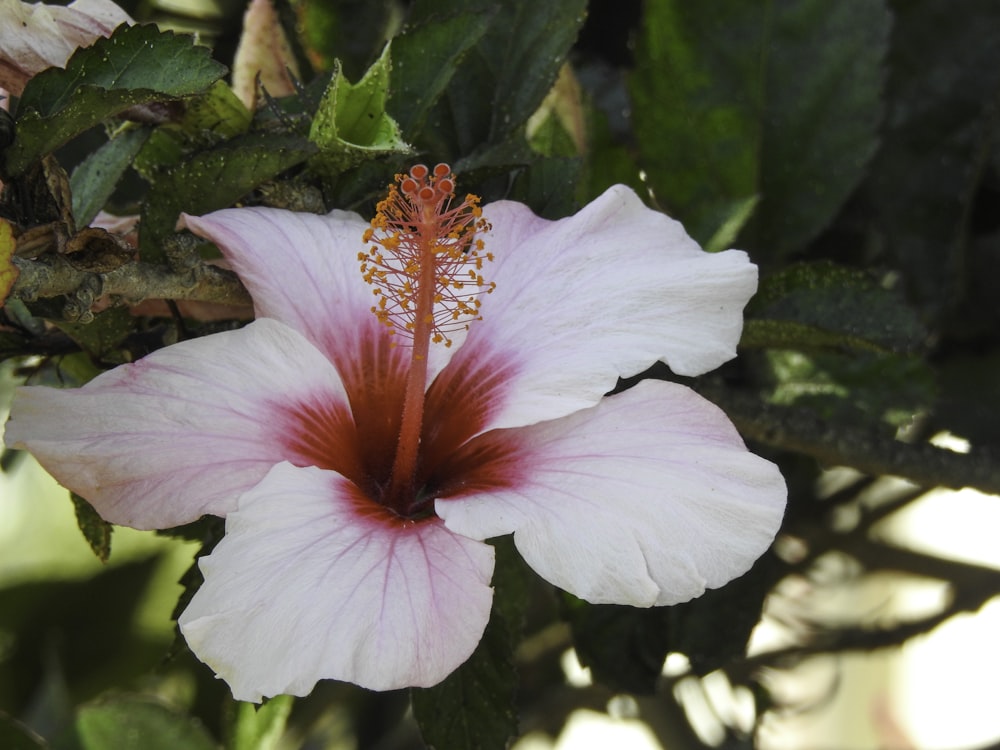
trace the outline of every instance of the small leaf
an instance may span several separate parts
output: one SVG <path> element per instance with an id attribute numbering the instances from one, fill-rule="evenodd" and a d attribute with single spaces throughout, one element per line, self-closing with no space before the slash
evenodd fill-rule
<path id="1" fill-rule="evenodd" d="M 76 728 L 83 750 L 178 750 L 215 750 L 216 744 L 208 733 L 197 721 L 163 705 L 144 698 L 125 696 L 83 706 L 79 709 L 76 721 Z"/>
<path id="2" fill-rule="evenodd" d="M 138 127 L 127 129 L 106 143 L 77 166 L 69 180 L 72 193 L 73 214 L 77 227 L 83 227 L 88 225 L 108 201 L 118 184 L 119 180 L 150 136 L 151 128 Z"/>
<path id="3" fill-rule="evenodd" d="M 212 150 L 196 154 L 156 180 L 144 205 L 140 227 L 140 245 L 143 258 L 148 262 L 156 262 L 165 257 L 161 242 L 172 233 L 180 212 L 200 214 L 228 207 L 265 181 L 304 161 L 316 151 L 314 146 L 301 137 L 264 133 L 235 138 Z"/>
<path id="4" fill-rule="evenodd" d="M 2 306 L 6 299 L 19 275 L 19 271 L 13 263 L 14 252 L 16 248 L 16 241 L 13 235 L 13 230 L 11 225 L 7 220 L 0 218 L 0 306 Z"/>
<path id="5" fill-rule="evenodd" d="M 74 505 L 78 525 L 84 537 L 95 554 L 102 562 L 106 563 L 110 557 L 113 526 L 102 518 L 88 501 L 75 493 L 70 492 L 70 496 Z"/>
<path id="6" fill-rule="evenodd" d="M 227 750 L 273 750 L 278 747 L 295 699 L 288 695 L 279 695 L 259 706 L 244 702 L 237 703 L 236 717 L 231 741 L 226 744 Z"/>
<path id="7" fill-rule="evenodd" d="M 513 660 L 511 640 L 506 623 L 495 609 L 481 641 L 475 652 L 467 661 L 440 684 L 431 688 L 410 690 L 413 712 L 425 743 L 435 750 L 458 748 L 465 750 L 504 750 L 517 732 L 517 716 L 514 703 L 517 680 Z"/>
<path id="8" fill-rule="evenodd" d="M 204 91 L 225 73 L 225 67 L 212 60 L 208 49 L 194 44 L 193 37 L 160 31 L 153 25 L 121 26 L 110 38 L 98 40 L 93 46 L 78 50 L 70 59 L 65 69 L 55 68 L 44 71 L 30 80 L 19 103 L 15 143 L 7 151 L 7 170 L 12 175 L 19 175 L 34 161 L 91 127 L 133 106 L 193 95 Z"/>
<path id="9" fill-rule="evenodd" d="M 311 161 L 311 165 L 326 177 L 335 177 L 345 170 L 375 156 L 409 152 L 410 148 L 402 139 L 398 125 L 388 114 L 385 108 L 391 67 L 390 46 L 386 45 L 381 55 L 356 85 L 347 81 L 338 63 L 311 125 L 309 139 L 319 147 L 319 152 Z"/>
<path id="10" fill-rule="evenodd" d="M 763 280 L 757 294 L 748 306 L 742 347 L 790 349 L 833 348 L 879 352 L 912 352 L 923 346 L 926 335 L 918 316 L 905 302 L 899 293 L 883 288 L 867 273 L 826 262 L 793 265 Z"/>

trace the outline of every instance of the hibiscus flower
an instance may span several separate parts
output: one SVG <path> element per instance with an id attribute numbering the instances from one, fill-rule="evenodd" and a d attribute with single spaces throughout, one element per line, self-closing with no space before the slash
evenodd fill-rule
<path id="1" fill-rule="evenodd" d="M 494 552 L 487 539 L 511 533 L 522 558 L 543 578 L 587 601 L 645 607 L 683 602 L 744 573 L 771 543 L 782 518 L 786 490 L 777 467 L 749 452 L 722 411 L 681 384 L 650 380 L 608 397 L 618 381 L 663 360 L 679 375 L 703 374 L 735 355 L 744 305 L 756 289 L 756 269 L 740 251 L 705 254 L 676 221 L 649 209 L 627 188 L 616 185 L 572 217 L 543 220 L 519 203 L 457 200 L 449 168 L 440 164 L 399 177 L 370 225 L 354 213 L 334 211 L 325 217 L 264 208 L 236 208 L 181 220 L 189 230 L 216 243 L 253 296 L 257 320 L 241 329 L 176 344 L 101 375 L 80 389 L 20 388 L 4 436 L 8 445 L 29 450 L 62 484 L 85 497 L 111 522 L 145 529 L 171 527 L 211 514 L 226 517 L 225 537 L 200 564 L 205 580 L 178 622 L 192 651 L 230 685 L 237 699 L 310 692 L 318 679 L 333 678 L 380 690 L 437 684 L 472 654 L 490 617 Z"/>

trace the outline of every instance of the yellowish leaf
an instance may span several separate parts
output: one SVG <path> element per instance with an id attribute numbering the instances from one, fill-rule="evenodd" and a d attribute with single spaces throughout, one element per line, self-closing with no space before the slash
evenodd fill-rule
<path id="1" fill-rule="evenodd" d="M 6 220 L 0 219 L 0 306 L 4 303 L 20 272 L 13 263 L 14 252 L 16 245 L 12 227 Z"/>

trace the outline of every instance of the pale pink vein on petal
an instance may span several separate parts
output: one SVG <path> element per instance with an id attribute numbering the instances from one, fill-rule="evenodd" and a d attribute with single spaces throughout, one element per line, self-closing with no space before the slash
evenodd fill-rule
<path id="1" fill-rule="evenodd" d="M 340 679 L 378 690 L 437 684 L 472 653 L 490 615 L 493 551 L 488 545 L 451 534 L 437 518 L 407 523 L 373 505 L 336 473 L 281 464 L 240 500 L 240 508 L 227 518 L 227 534 L 215 551 L 201 562 L 206 581 L 179 621 L 193 651 L 230 684 L 237 699 L 254 700 L 282 693 L 305 695 L 319 679 Z"/>
<path id="2" fill-rule="evenodd" d="M 343 387 L 333 367 L 312 345 L 292 330 L 274 320 L 260 320 L 240 330 L 188 341 L 155 352 L 142 360 L 102 374 L 80 389 L 68 390 L 34 387 L 18 389 L 4 437 L 7 445 L 28 449 L 62 484 L 90 500 L 106 520 L 139 528 L 166 528 L 191 521 L 206 513 L 224 515 L 235 506 L 237 495 L 261 479 L 276 462 L 296 457 L 288 448 L 290 422 L 286 411 L 293 406 L 317 400 L 329 407 L 346 403 Z"/>
<path id="3" fill-rule="evenodd" d="M 562 419 L 513 430 L 498 430 L 478 436 L 465 451 L 482 442 L 500 456 L 504 445 L 519 469 L 508 486 L 481 493 L 470 480 L 470 492 L 457 487 L 453 494 L 436 501 L 436 510 L 450 529 L 473 538 L 487 538 L 513 532 L 515 543 L 529 565 L 547 580 L 591 602 L 649 606 L 682 602 L 741 575 L 768 548 L 782 520 L 786 493 L 783 477 L 775 466 L 749 452 L 724 414 L 685 386 L 647 380 L 622 394 L 609 397 L 597 406 Z"/>

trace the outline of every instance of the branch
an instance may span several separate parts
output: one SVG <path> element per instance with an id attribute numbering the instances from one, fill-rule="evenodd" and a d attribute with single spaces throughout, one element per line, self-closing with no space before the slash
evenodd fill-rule
<path id="1" fill-rule="evenodd" d="M 810 410 L 765 404 L 752 394 L 705 381 L 695 384 L 697 391 L 724 410 L 744 437 L 772 447 L 811 456 L 826 466 L 848 466 L 873 476 L 895 475 L 925 487 L 939 486 L 956 489 L 971 487 L 989 493 L 1000 494 L 1000 457 L 988 451 L 974 449 L 968 454 L 957 453 L 925 443 L 904 443 L 874 427 L 828 423 Z"/>
<path id="2" fill-rule="evenodd" d="M 235 273 L 208 264 L 200 263 L 189 270 L 175 271 L 162 266 L 131 262 L 105 273 L 85 271 L 73 266 L 63 255 L 47 254 L 36 259 L 14 258 L 13 262 L 19 273 L 9 297 L 31 300 L 41 297 L 74 296 L 84 293 L 89 296 L 111 295 L 135 304 L 147 299 L 167 299 L 212 302 L 230 305 L 246 305 L 251 303 L 250 297 Z"/>

